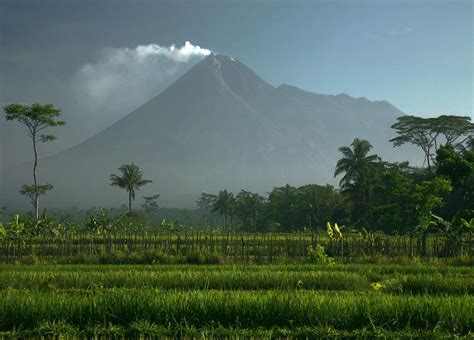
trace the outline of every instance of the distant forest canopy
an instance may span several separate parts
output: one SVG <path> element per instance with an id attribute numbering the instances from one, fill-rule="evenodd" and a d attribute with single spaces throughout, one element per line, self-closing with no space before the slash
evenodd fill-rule
<path id="1" fill-rule="evenodd" d="M 440 116 L 436 118 L 424 118 L 412 116 L 400 116 L 392 127 L 396 133 L 396 137 L 390 140 L 394 147 L 401 147 L 405 144 L 411 144 L 422 149 L 424 156 L 423 168 L 411 167 L 408 162 L 396 163 L 387 162 L 371 152 L 372 146 L 368 140 L 355 138 L 351 145 L 339 147 L 341 157 L 335 166 L 334 177 L 339 179 L 339 189 L 329 185 L 310 184 L 299 187 L 288 185 L 275 188 L 266 195 L 245 190 L 234 193 L 224 189 L 216 193 L 203 193 L 197 198 L 195 210 L 163 208 L 158 206 L 159 195 L 144 197 L 145 202 L 140 209 L 131 211 L 131 193 L 129 189 L 129 206 L 124 205 L 120 209 L 60 210 L 48 210 L 49 218 L 76 223 L 91 230 L 101 224 L 113 225 L 115 219 L 120 219 L 122 227 L 145 228 L 158 225 L 176 227 L 180 225 L 202 227 L 207 226 L 232 231 L 294 231 L 323 228 L 329 220 L 350 228 L 382 231 L 388 233 L 409 233 L 415 230 L 429 232 L 435 225 L 434 221 L 443 221 L 444 229 L 474 219 L 474 126 L 470 117 L 452 116 Z M 12 213 L 5 209 L 0 217 L 5 224 L 12 217 Z M 142 180 L 138 165 L 136 170 Z"/>
<path id="2" fill-rule="evenodd" d="M 395 148 L 407 143 L 421 148 L 425 156 L 423 168 L 410 167 L 408 163 L 390 163 L 371 153 L 372 146 L 367 140 L 355 139 L 350 146 L 343 146 L 339 148 L 342 157 L 336 164 L 334 176 L 340 178 L 338 190 L 329 185 L 307 185 L 297 188 L 288 185 L 276 188 L 265 197 L 258 194 L 243 190 L 236 194 L 223 190 L 216 194 L 202 193 L 197 203 L 200 209 L 220 213 L 222 225 L 235 224 L 245 230 L 300 230 L 304 228 L 323 227 L 327 221 L 336 221 L 341 225 L 372 230 L 380 230 L 388 233 L 412 231 L 416 228 L 427 231 L 433 226 L 433 214 L 442 216 L 446 220 L 458 225 L 462 219 L 466 220 L 474 218 L 474 125 L 469 117 L 451 116 L 442 116 L 435 118 L 424 118 L 412 116 L 401 116 L 392 127 L 397 132 L 397 136 L 391 140 Z"/>

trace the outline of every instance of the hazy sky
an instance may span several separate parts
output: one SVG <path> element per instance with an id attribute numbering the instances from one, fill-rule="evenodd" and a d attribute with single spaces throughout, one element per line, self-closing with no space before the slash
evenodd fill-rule
<path id="1" fill-rule="evenodd" d="M 471 0 L 347 1 L 86 1 L 43 1 L 0 0 L 0 103 L 21 102 L 49 102 L 64 108 L 72 124 L 63 132 L 66 143 L 71 145 L 98 131 L 153 96 L 206 54 L 206 49 L 236 57 L 273 85 L 287 83 L 310 91 L 327 94 L 347 93 L 355 97 L 364 96 L 372 100 L 386 99 L 406 113 L 424 115 L 455 114 L 473 116 L 473 6 Z M 186 41 L 191 42 L 181 50 Z"/>

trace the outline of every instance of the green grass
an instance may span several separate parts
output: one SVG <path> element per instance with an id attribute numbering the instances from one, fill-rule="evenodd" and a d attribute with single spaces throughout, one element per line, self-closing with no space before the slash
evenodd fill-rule
<path id="1" fill-rule="evenodd" d="M 370 283 L 377 282 L 383 284 L 383 293 L 404 294 L 459 295 L 474 294 L 474 268 L 453 268 L 447 272 L 441 267 L 423 268 L 424 274 L 407 268 L 385 268 L 377 266 L 364 266 L 364 270 L 351 265 L 341 266 L 246 266 L 176 266 L 44 266 L 27 267 L 21 266 L 11 267 L 1 266 L 0 289 L 26 289 L 31 290 L 76 289 L 125 288 L 156 288 L 166 290 L 207 290 L 211 289 L 222 290 L 293 290 L 297 288 L 305 290 L 340 291 L 360 292 L 373 290 Z"/>
<path id="2" fill-rule="evenodd" d="M 0 265 L 0 337 L 28 337 L 69 335 L 90 337 L 103 335 L 125 337 L 153 336 L 166 337 L 202 337 L 206 338 L 239 337 L 275 338 L 296 337 L 354 337 L 420 337 L 431 338 L 457 336 L 472 337 L 474 326 L 474 267 L 410 265 L 337 265 L 159 265 L 31 265 Z M 377 282 L 383 286 L 376 291 L 371 284 Z"/>
<path id="3" fill-rule="evenodd" d="M 76 328 L 90 327 L 99 324 L 114 324 L 126 327 L 134 322 L 145 321 L 160 325 L 191 325 L 198 328 L 213 325 L 248 328 L 297 327 L 311 326 L 321 328 L 330 327 L 337 330 L 352 331 L 369 327 L 377 327 L 392 331 L 397 331 L 413 328 L 423 331 L 435 329 L 453 334 L 466 334 L 474 328 L 474 298 L 470 296 L 403 296 L 380 294 L 374 292 L 357 294 L 344 292 L 336 293 L 328 292 L 322 293 L 307 291 L 218 291 L 214 290 L 185 292 L 186 291 L 165 291 L 153 289 L 104 289 L 100 290 L 80 290 L 53 292 L 24 291 L 5 290 L 0 299 L 0 330 L 7 331 L 18 328 L 39 327 L 43 322 L 62 321 Z"/>

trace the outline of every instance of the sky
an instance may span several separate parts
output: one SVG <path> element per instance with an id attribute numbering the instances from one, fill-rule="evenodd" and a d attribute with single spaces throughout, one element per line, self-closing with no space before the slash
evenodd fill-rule
<path id="1" fill-rule="evenodd" d="M 36 102 L 51 103 L 62 109 L 69 125 L 58 133 L 64 142 L 45 149 L 46 154 L 74 145 L 98 132 L 153 97 L 211 51 L 236 57 L 272 85 L 289 84 L 310 91 L 325 94 L 343 93 L 372 100 L 387 100 L 405 113 L 426 116 L 436 116 L 442 114 L 469 115 L 474 118 L 473 55 L 473 2 L 469 0 L 423 0 L 247 1 L 103 1 L 0 0 L 0 105 L 15 102 L 31 103 Z M 6 123 L 2 121 L 2 146 L 15 144 L 17 152 L 2 160 L 3 164 L 24 161 L 23 155 L 28 147 L 20 143 L 18 128 L 5 128 Z"/>

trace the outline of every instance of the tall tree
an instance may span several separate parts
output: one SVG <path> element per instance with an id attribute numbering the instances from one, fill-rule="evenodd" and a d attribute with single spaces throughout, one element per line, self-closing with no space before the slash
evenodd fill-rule
<path id="1" fill-rule="evenodd" d="M 264 203 L 264 198 L 257 193 L 253 193 L 242 189 L 236 197 L 235 211 L 237 216 L 243 224 L 243 228 L 247 230 L 251 230 L 255 231 L 257 227 L 263 207 Z"/>
<path id="2" fill-rule="evenodd" d="M 456 214 L 460 217 L 474 217 L 474 150 L 467 148 L 457 151 L 451 146 L 441 146 L 437 153 L 437 162 L 436 171 L 437 175 L 450 179 L 453 189 L 449 196 L 446 199 L 446 205 L 444 213 L 452 219 Z"/>
<path id="3" fill-rule="evenodd" d="M 30 106 L 18 104 L 11 104 L 4 107 L 7 121 L 16 121 L 26 126 L 30 138 L 32 142 L 34 156 L 33 169 L 33 185 L 24 185 L 20 191 L 21 194 L 29 197 L 35 210 L 36 219 L 39 219 L 39 196 L 44 194 L 48 191 L 52 190 L 53 186 L 49 184 L 38 185 L 38 176 L 37 172 L 38 164 L 38 154 L 37 145 L 39 142 L 44 143 L 52 141 L 57 138 L 51 134 L 43 134 L 42 132 L 48 128 L 66 125 L 64 121 L 57 119 L 62 115 L 61 110 L 57 109 L 51 104 L 44 105 L 36 103 Z"/>
<path id="4" fill-rule="evenodd" d="M 368 203 L 374 188 L 375 181 L 377 174 L 378 165 L 380 165 L 380 158 L 375 154 L 369 155 L 369 151 L 372 149 L 372 145 L 366 140 L 356 138 L 351 145 L 351 147 L 345 146 L 338 148 L 343 156 L 337 163 L 335 168 L 334 177 L 343 175 L 339 183 L 343 193 L 351 197 L 354 204 L 353 212 L 355 217 L 360 220 L 365 218 L 368 212 Z"/>
<path id="5" fill-rule="evenodd" d="M 297 228 L 297 226 L 301 226 L 298 220 L 298 193 L 296 188 L 287 184 L 282 187 L 275 187 L 269 194 L 268 198 L 272 217 L 275 223 L 283 230 L 293 230 Z"/>
<path id="6" fill-rule="evenodd" d="M 156 195 L 148 196 L 143 196 L 144 202 L 142 205 L 142 207 L 146 215 L 149 219 L 151 222 L 155 219 L 159 212 L 159 206 L 157 201 L 160 196 L 160 194 L 154 194 Z"/>
<path id="7" fill-rule="evenodd" d="M 208 224 L 210 215 L 211 211 L 212 213 L 213 206 L 217 198 L 217 196 L 216 195 L 203 192 L 196 201 L 198 208 L 204 212 L 203 216 L 206 224 Z"/>
<path id="8" fill-rule="evenodd" d="M 471 118 L 467 116 L 442 115 L 434 119 L 434 130 L 444 137 L 444 141 L 446 146 L 451 146 L 455 149 L 464 144 L 470 140 L 474 134 L 474 123 L 471 122 Z"/>
<path id="9" fill-rule="evenodd" d="M 316 226 L 324 226 L 326 222 L 334 220 L 334 213 L 340 206 L 340 201 L 338 195 L 331 185 L 322 186 L 320 185 L 311 184 L 300 187 L 297 189 L 298 197 L 298 211 L 301 216 L 304 216 L 304 223 L 311 229 Z"/>
<path id="10" fill-rule="evenodd" d="M 414 215 L 409 213 L 412 206 L 411 202 L 415 188 L 416 179 L 413 173 L 415 169 L 410 168 L 407 163 L 394 163 L 396 164 L 385 163 L 383 173 L 380 180 L 380 184 L 376 188 L 370 203 L 370 227 L 374 230 L 383 230 L 388 233 L 396 231 L 399 232 L 411 231 L 414 224 Z"/>
<path id="11" fill-rule="evenodd" d="M 218 194 L 213 204 L 212 209 L 213 212 L 217 212 L 221 215 L 222 219 L 222 223 L 224 227 L 227 225 L 228 218 L 230 217 L 232 224 L 232 219 L 235 201 L 234 197 L 232 193 L 225 190 L 221 190 Z"/>
<path id="12" fill-rule="evenodd" d="M 206 210 L 211 210 L 215 201 L 216 201 L 217 197 L 216 195 L 203 192 L 196 201 L 196 205 L 197 205 L 199 209 Z"/>
<path id="13" fill-rule="evenodd" d="M 406 143 L 409 143 L 420 147 L 425 155 L 424 161 L 429 169 L 431 169 L 431 165 L 433 158 L 433 149 L 436 149 L 436 144 L 437 138 L 440 134 L 439 129 L 435 129 L 436 125 L 433 118 L 425 118 L 407 115 L 408 116 L 402 116 L 397 118 L 398 122 L 390 126 L 397 131 L 398 136 L 390 140 L 396 148 Z"/>
<path id="14" fill-rule="evenodd" d="M 396 130 L 398 136 L 390 140 L 396 148 L 408 142 L 421 148 L 425 156 L 424 161 L 430 171 L 436 160 L 435 155 L 442 143 L 457 148 L 470 141 L 474 132 L 474 125 L 469 117 L 449 115 L 444 115 L 434 118 L 425 118 L 413 116 L 402 116 L 396 119 L 399 121 L 391 126 Z"/>
<path id="15" fill-rule="evenodd" d="M 118 186 L 118 187 L 126 190 L 128 194 L 128 210 L 131 214 L 132 199 L 135 200 L 135 191 L 139 190 L 143 186 L 153 181 L 149 180 L 143 179 L 143 173 L 137 165 L 132 162 L 131 164 L 125 164 L 120 167 L 119 170 L 121 172 L 121 176 L 113 174 L 110 175 L 111 185 L 114 186 Z"/>

